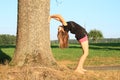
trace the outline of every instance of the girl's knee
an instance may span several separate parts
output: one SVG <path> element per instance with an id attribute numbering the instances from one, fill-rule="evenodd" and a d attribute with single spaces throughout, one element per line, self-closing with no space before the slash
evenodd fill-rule
<path id="1" fill-rule="evenodd" d="M 87 57 L 89 53 L 87 52 L 89 51 L 83 53 L 83 55 Z"/>

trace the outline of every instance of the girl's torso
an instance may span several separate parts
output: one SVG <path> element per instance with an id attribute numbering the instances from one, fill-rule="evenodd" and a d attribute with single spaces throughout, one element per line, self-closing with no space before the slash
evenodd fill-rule
<path id="1" fill-rule="evenodd" d="M 82 38 L 87 35 L 87 33 L 85 29 L 83 27 L 76 23 L 72 21 L 68 21 L 70 22 L 67 22 L 67 26 L 64 26 L 64 30 L 68 32 L 70 31 L 73 35 L 74 33 L 77 40 L 78 40 Z"/>

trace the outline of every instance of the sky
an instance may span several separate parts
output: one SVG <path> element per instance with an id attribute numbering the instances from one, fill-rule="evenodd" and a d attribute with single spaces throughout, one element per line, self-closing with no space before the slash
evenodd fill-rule
<path id="1" fill-rule="evenodd" d="M 57 3 L 56 0 L 51 0 L 50 3 L 50 15 L 55 14 L 61 14 L 67 22 L 68 21 L 74 21 L 84 27 L 87 31 L 88 33 L 91 30 L 95 29 L 100 30 L 105 38 L 120 38 L 120 0 L 57 0 Z M 17 21 L 17 0 L 0 0 L 0 34 L 7 34 L 16 35 Z M 61 23 L 53 19 L 51 19 L 50 24 L 50 39 L 52 40 L 56 40 L 57 38 L 57 29 L 60 24 L 61 26 Z M 70 39 L 75 39 L 74 35 L 69 33 L 70 35 Z"/>

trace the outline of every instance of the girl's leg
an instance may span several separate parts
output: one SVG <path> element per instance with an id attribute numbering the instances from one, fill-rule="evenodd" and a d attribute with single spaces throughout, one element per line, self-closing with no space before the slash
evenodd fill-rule
<path id="1" fill-rule="evenodd" d="M 78 65 L 75 71 L 80 73 L 84 74 L 84 71 L 86 71 L 83 67 L 85 61 L 87 56 L 88 56 L 89 52 L 88 48 L 89 50 L 88 40 L 85 41 L 80 43 L 82 47 L 83 51 L 83 54 L 79 60 Z"/>

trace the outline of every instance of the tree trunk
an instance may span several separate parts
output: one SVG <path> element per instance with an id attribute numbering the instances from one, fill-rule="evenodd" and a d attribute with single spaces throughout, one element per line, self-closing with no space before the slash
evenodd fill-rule
<path id="1" fill-rule="evenodd" d="M 17 35 L 17 39 L 15 53 L 12 62 L 13 64 L 19 66 L 28 65 L 35 66 L 33 65 L 44 66 L 52 66 L 56 64 L 56 62 L 54 58 L 53 57 L 50 46 L 50 32 L 48 20 L 50 7 L 49 8 L 50 2 L 49 0 L 18 0 L 18 18 Z"/>

